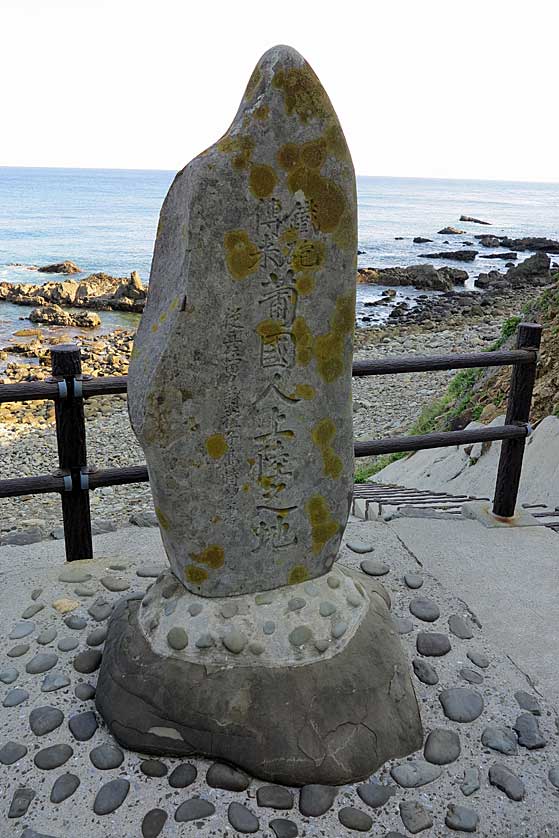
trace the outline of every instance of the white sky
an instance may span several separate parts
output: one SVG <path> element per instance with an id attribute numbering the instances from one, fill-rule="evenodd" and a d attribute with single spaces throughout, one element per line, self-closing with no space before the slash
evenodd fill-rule
<path id="1" fill-rule="evenodd" d="M 292 45 L 310 61 L 332 99 L 349 142 L 357 174 L 559 181 L 559 106 L 558 61 L 559 3 L 555 0 L 469 0 L 465 3 L 429 0 L 236 0 L 0 0 L 0 165 L 177 169 L 223 134 L 232 119 L 254 64 L 266 49 L 280 42 Z"/>

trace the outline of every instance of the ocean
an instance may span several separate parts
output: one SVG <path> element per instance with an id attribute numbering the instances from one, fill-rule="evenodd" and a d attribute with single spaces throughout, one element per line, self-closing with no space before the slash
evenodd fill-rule
<path id="1" fill-rule="evenodd" d="M 15 168 L 0 168 L 0 280 L 35 283 L 64 278 L 42 274 L 15 265 L 42 265 L 71 259 L 87 274 L 101 271 L 122 277 L 137 269 L 144 281 L 149 279 L 150 263 L 160 207 L 175 173 L 168 171 Z M 359 267 L 384 267 L 403 266 L 423 262 L 418 254 L 447 249 L 459 249 L 464 241 L 472 241 L 475 233 L 517 236 L 539 235 L 559 239 L 559 184 L 373 177 L 358 177 L 359 241 Z M 29 309 L 0 302 L 0 345 L 18 328 Z M 364 302 L 380 298 L 381 286 L 358 285 L 357 319 L 364 326 L 362 316 L 386 317 L 387 308 L 364 308 Z M 469 287 L 478 273 L 504 265 L 477 258 L 473 263 L 433 260 L 436 267 L 446 264 L 469 271 Z M 101 312 L 101 331 L 120 325 L 133 325 L 135 318 L 117 313 Z M 468 231 L 464 236 L 440 236 L 436 231 L 450 225 Z M 491 227 L 459 222 L 462 213 L 493 223 Z M 413 300 L 420 292 L 407 288 L 398 290 L 397 300 Z M 414 245 L 411 240 L 417 236 L 433 239 L 433 244 Z"/>

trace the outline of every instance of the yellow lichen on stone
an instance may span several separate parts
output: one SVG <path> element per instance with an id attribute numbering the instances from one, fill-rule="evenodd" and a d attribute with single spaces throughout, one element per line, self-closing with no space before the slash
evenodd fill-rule
<path id="1" fill-rule="evenodd" d="M 323 463 L 324 475 L 336 479 L 339 477 L 343 469 L 343 463 L 332 447 L 332 442 L 336 433 L 336 428 L 333 420 L 329 418 L 325 418 L 315 425 L 311 432 L 311 437 L 314 443 L 319 449 L 322 455 Z"/>
<path id="2" fill-rule="evenodd" d="M 249 178 L 249 186 L 253 195 L 258 198 L 265 198 L 270 196 L 273 192 L 277 183 L 277 175 L 270 165 L 255 164 L 251 166 Z"/>
<path id="3" fill-rule="evenodd" d="M 158 330 L 158 325 L 157 323 L 153 323 L 151 327 L 151 329 L 152 333 L 156 333 Z"/>
<path id="4" fill-rule="evenodd" d="M 249 135 L 240 134 L 235 136 L 227 135 L 220 140 L 217 145 L 218 151 L 232 156 L 231 162 L 233 167 L 238 170 L 247 168 L 250 163 L 255 143 L 254 139 Z"/>
<path id="5" fill-rule="evenodd" d="M 160 525 L 163 529 L 169 529 L 170 523 L 167 517 L 163 511 L 159 507 L 155 507 L 155 513 L 157 518 Z"/>
<path id="6" fill-rule="evenodd" d="M 345 338 L 352 334 L 354 326 L 355 292 L 349 292 L 348 294 L 338 297 L 334 314 L 332 318 L 330 331 L 325 334 L 315 337 L 313 347 L 313 353 L 316 360 L 318 372 L 326 383 L 331 383 L 341 376 L 345 367 L 344 350 Z"/>
<path id="7" fill-rule="evenodd" d="M 168 314 L 165 311 L 160 315 L 159 320 L 160 323 L 164 323 L 167 318 Z"/>
<path id="8" fill-rule="evenodd" d="M 328 128 L 325 133 L 325 139 L 328 151 L 338 159 L 351 162 L 351 158 L 347 143 L 340 125 L 336 123 Z"/>
<path id="9" fill-rule="evenodd" d="M 234 230 L 226 233 L 224 237 L 225 255 L 226 261 L 229 271 L 233 278 L 238 280 L 247 278 L 248 276 L 257 271 L 260 265 L 261 253 L 258 248 L 250 239 L 246 231 L 242 230 Z"/>
<path id="10" fill-rule="evenodd" d="M 276 159 L 281 167 L 289 171 L 297 167 L 300 161 L 300 149 L 295 143 L 287 143 L 279 149 L 276 155 Z"/>
<path id="11" fill-rule="evenodd" d="M 292 568 L 289 574 L 288 579 L 288 584 L 292 585 L 299 584 L 306 581 L 310 578 L 308 570 L 302 565 L 297 565 Z"/>
<path id="12" fill-rule="evenodd" d="M 302 366 L 306 366 L 311 362 L 313 355 L 313 337 L 304 317 L 298 317 L 294 321 L 291 330 L 295 343 L 297 363 Z"/>
<path id="13" fill-rule="evenodd" d="M 262 338 L 263 343 L 268 345 L 277 343 L 279 337 L 283 331 L 283 324 L 279 321 L 271 319 L 267 319 L 262 321 L 257 325 L 256 330 L 257 334 Z"/>
<path id="14" fill-rule="evenodd" d="M 242 490 L 243 492 L 248 493 L 250 490 L 250 484 L 246 483 L 244 485 L 243 483 Z"/>
<path id="15" fill-rule="evenodd" d="M 318 171 L 303 166 L 291 170 L 287 177 L 288 187 L 293 194 L 301 189 L 311 203 L 313 211 L 313 223 L 318 230 L 325 233 L 330 233 L 334 232 L 339 223 L 346 206 L 346 200 L 343 190 L 332 180 L 323 176 Z"/>
<path id="16" fill-rule="evenodd" d="M 323 265 L 324 261 L 325 248 L 323 243 L 319 240 L 305 239 L 301 239 L 296 243 L 291 256 L 291 267 L 297 273 L 299 272 L 316 271 Z"/>
<path id="17" fill-rule="evenodd" d="M 302 122 L 306 123 L 313 118 L 323 118 L 332 117 L 334 112 L 327 95 L 318 78 L 308 63 L 306 62 L 300 67 L 282 68 L 276 71 L 272 82 L 273 86 L 281 90 L 283 94 L 285 109 L 288 114 L 296 113 Z"/>
<path id="18" fill-rule="evenodd" d="M 315 495 L 309 499 L 305 508 L 311 525 L 312 545 L 313 554 L 319 554 L 328 541 L 336 535 L 340 530 L 340 526 L 333 518 L 324 497 L 320 495 Z"/>
<path id="19" fill-rule="evenodd" d="M 294 392 L 293 397 L 302 399 L 306 400 L 310 400 L 314 399 L 316 395 L 316 391 L 314 387 L 308 384 L 301 383 L 297 385 Z"/>
<path id="20" fill-rule="evenodd" d="M 186 579 L 190 582 L 194 584 L 200 584 L 208 579 L 208 573 L 205 569 L 192 565 L 186 566 L 185 575 Z"/>
<path id="21" fill-rule="evenodd" d="M 255 109 L 253 113 L 254 118 L 258 120 L 263 121 L 267 119 L 269 115 L 269 105 L 263 105 Z"/>
<path id="22" fill-rule="evenodd" d="M 304 273 L 299 275 L 296 279 L 295 283 L 298 293 L 303 296 L 307 296 L 311 294 L 315 287 L 315 279 L 312 273 Z"/>
<path id="23" fill-rule="evenodd" d="M 218 545 L 212 544 L 207 547 L 199 553 L 191 553 L 190 556 L 192 560 L 200 564 L 204 564 L 213 569 L 217 569 L 223 566 L 224 562 L 224 551 L 222 547 Z"/>
<path id="24" fill-rule="evenodd" d="M 249 79 L 243 98 L 250 100 L 252 99 L 260 81 L 262 77 L 261 71 L 258 64 L 254 69 Z"/>
<path id="25" fill-rule="evenodd" d="M 300 153 L 301 163 L 308 168 L 320 170 L 326 159 L 327 151 L 327 144 L 325 140 L 321 138 L 307 142 L 302 145 Z"/>
<path id="26" fill-rule="evenodd" d="M 206 438 L 205 445 L 208 453 L 211 458 L 215 460 L 219 459 L 224 456 L 228 449 L 228 445 L 225 437 L 221 434 L 214 434 Z"/>

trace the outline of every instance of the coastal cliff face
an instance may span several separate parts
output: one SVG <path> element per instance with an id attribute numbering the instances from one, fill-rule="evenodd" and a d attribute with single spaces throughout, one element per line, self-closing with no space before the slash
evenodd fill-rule
<path id="1" fill-rule="evenodd" d="M 52 304 L 62 306 L 80 307 L 101 310 L 116 310 L 134 312 L 142 312 L 145 303 L 147 292 L 138 273 L 134 270 L 129 277 L 117 278 L 104 273 L 93 274 L 80 281 L 70 280 L 48 282 L 44 284 L 36 284 L 0 282 L 0 300 L 19 305 L 43 306 Z"/>

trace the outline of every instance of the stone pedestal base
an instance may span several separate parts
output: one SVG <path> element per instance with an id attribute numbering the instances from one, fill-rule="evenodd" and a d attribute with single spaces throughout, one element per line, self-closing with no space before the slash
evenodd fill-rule
<path id="1" fill-rule="evenodd" d="M 111 618 L 97 689 L 97 706 L 118 742 L 128 748 L 150 754 L 203 755 L 229 762 L 266 781 L 295 785 L 311 783 L 343 784 L 367 777 L 390 758 L 404 756 L 422 747 L 422 730 L 418 707 L 399 639 L 392 625 L 387 594 L 380 584 L 355 582 L 350 573 L 334 568 L 326 577 L 262 594 L 223 598 L 201 598 L 185 590 L 170 572 L 163 574 L 140 602 L 122 601 Z"/>
<path id="2" fill-rule="evenodd" d="M 492 514 L 492 502 L 488 501 L 472 501 L 463 504 L 461 510 L 464 517 L 477 521 L 487 528 L 503 528 L 537 526 L 541 526 L 540 521 L 523 508 L 517 506 L 514 516 L 510 518 L 501 518 Z"/>

